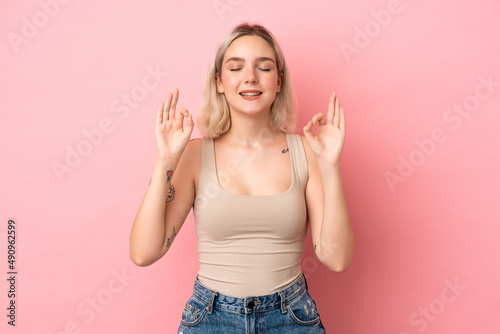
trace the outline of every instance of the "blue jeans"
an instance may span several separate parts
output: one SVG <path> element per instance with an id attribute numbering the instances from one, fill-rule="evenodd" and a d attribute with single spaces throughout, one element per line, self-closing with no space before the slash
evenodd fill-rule
<path id="1" fill-rule="evenodd" d="M 207 288 L 200 283 L 197 276 L 195 281 L 193 294 L 189 299 L 182 314 L 181 324 L 177 334 L 200 333 L 209 334 L 213 333 L 234 334 L 257 334 L 261 333 L 274 334 L 325 333 L 315 302 L 309 293 L 305 275 L 303 273 L 286 288 L 273 294 L 262 296 L 252 296 L 241 298 L 224 295 Z"/>

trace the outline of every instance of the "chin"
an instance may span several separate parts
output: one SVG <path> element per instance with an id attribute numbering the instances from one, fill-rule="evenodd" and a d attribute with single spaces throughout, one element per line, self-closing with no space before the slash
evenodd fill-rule
<path id="1" fill-rule="evenodd" d="M 248 115 L 257 115 L 270 112 L 270 106 L 266 108 L 243 108 L 233 108 L 233 110 L 235 110 L 237 112 Z"/>

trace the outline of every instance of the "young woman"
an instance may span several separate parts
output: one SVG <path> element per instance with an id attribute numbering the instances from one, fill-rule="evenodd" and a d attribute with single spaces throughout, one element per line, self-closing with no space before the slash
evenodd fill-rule
<path id="1" fill-rule="evenodd" d="M 309 294 L 306 278 L 300 269 L 308 223 L 317 257 L 330 270 L 341 273 L 350 265 L 353 249 L 353 235 L 341 185 L 340 158 L 345 136 L 344 112 L 335 93 L 331 95 L 327 116 L 319 112 L 303 127 L 304 137 L 293 134 L 295 118 L 289 75 L 281 49 L 270 32 L 260 25 L 241 24 L 231 31 L 222 42 L 209 68 L 203 104 L 197 121 L 204 138 L 189 140 L 194 124 L 191 114 L 185 109 L 177 107 L 179 93 L 176 89 L 159 108 L 155 128 L 157 155 L 151 180 L 131 230 L 130 257 L 138 266 L 148 266 L 162 257 L 171 247 L 191 208 L 194 212 L 200 268 L 194 283 L 194 291 L 185 306 L 178 333 L 325 333 L 314 299 Z M 311 129 L 317 125 L 316 135 Z"/>

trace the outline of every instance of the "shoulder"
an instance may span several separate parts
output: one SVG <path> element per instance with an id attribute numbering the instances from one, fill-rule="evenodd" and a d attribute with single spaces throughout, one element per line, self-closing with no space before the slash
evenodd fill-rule
<path id="1" fill-rule="evenodd" d="M 201 160 L 202 142 L 203 138 L 196 138 L 189 140 L 187 144 L 181 157 L 180 163 L 184 169 L 186 167 L 188 168 L 197 165 Z"/>
<path id="2" fill-rule="evenodd" d="M 186 150 L 192 151 L 195 150 L 201 150 L 202 142 L 204 138 L 193 138 L 188 141 L 186 148 Z"/>
<path id="3" fill-rule="evenodd" d="M 202 143 L 204 139 L 205 138 L 194 138 L 189 140 L 186 146 L 185 152 L 189 154 L 193 154 L 200 153 L 202 148 Z"/>
<path id="4" fill-rule="evenodd" d="M 302 136 L 296 135 L 300 137 L 308 162 L 310 163 L 313 161 L 315 161 L 315 158 L 314 153 L 313 153 L 305 136 Z"/>
<path id="5" fill-rule="evenodd" d="M 201 163 L 202 157 L 201 155 L 203 138 L 195 138 L 190 140 L 189 140 L 186 146 L 177 166 L 177 175 L 181 177 L 185 182 L 191 182 L 193 186 L 192 188 L 195 195 L 197 190 L 197 185 L 201 168 Z"/>
<path id="6" fill-rule="evenodd" d="M 306 157 L 307 161 L 309 178 L 318 176 L 318 168 L 316 158 L 305 136 L 300 136 Z"/>

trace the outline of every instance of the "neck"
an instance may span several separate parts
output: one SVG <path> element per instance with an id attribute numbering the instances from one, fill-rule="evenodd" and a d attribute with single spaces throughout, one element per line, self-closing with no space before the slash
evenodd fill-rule
<path id="1" fill-rule="evenodd" d="M 251 115 L 235 112 L 231 112 L 231 126 L 228 132 L 222 135 L 220 139 L 234 145 L 243 146 L 269 145 L 279 139 L 283 132 L 275 130 L 272 130 L 270 122 L 271 120 L 270 112 L 260 113 L 257 115 Z"/>

